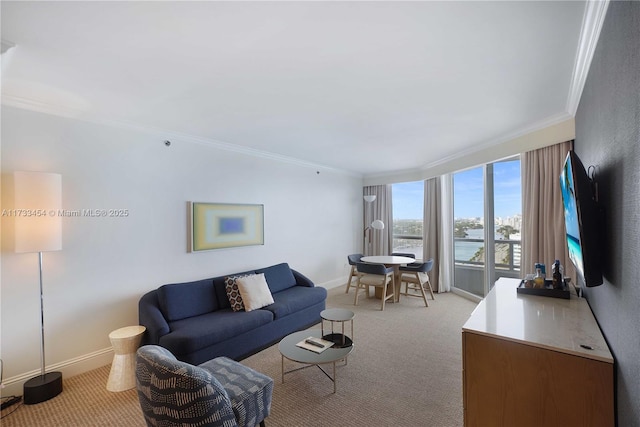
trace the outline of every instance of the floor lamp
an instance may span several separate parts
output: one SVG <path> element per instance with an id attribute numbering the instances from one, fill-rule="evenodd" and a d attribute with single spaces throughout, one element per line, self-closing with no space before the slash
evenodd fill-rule
<path id="1" fill-rule="evenodd" d="M 372 237 L 371 239 L 371 229 L 375 229 L 380 230 L 384 229 L 385 226 L 383 221 L 377 219 L 372 222 L 369 226 L 365 227 L 363 235 L 367 250 L 366 253 L 370 249 Z M 371 204 L 372 202 L 376 200 L 376 195 L 365 195 L 364 200 L 367 204 Z M 369 237 L 367 242 L 367 231 L 369 231 Z M 371 254 L 366 254 L 369 255 Z"/>
<path id="2" fill-rule="evenodd" d="M 15 253 L 38 253 L 39 262 L 40 312 L 41 339 L 40 343 L 41 357 L 41 374 L 26 381 L 23 390 L 23 399 L 25 404 L 35 404 L 51 399 L 62 392 L 62 372 L 45 372 L 44 320 L 43 297 L 43 252 L 62 250 L 62 237 L 61 218 L 58 213 L 61 208 L 61 175 L 50 173 L 28 172 L 14 172 L 13 176 L 14 182 L 15 218 Z"/>

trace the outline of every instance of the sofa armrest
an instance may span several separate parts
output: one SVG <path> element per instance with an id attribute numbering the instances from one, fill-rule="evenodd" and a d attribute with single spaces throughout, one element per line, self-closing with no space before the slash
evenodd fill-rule
<path id="1" fill-rule="evenodd" d="M 292 272 L 296 280 L 297 285 L 300 286 L 311 287 L 315 287 L 315 284 L 308 278 L 302 274 L 293 269 L 291 269 Z"/>
<path id="2" fill-rule="evenodd" d="M 142 345 L 153 344 L 158 346 L 160 337 L 170 332 L 169 326 L 161 311 L 160 311 L 158 298 L 156 289 L 142 296 L 139 301 L 139 324 L 147 328 L 142 340 Z"/>

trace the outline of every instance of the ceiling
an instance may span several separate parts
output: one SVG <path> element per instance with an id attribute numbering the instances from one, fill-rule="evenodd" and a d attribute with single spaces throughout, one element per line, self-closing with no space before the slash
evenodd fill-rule
<path id="1" fill-rule="evenodd" d="M 168 139 L 192 138 L 219 146 L 368 176 L 418 169 L 480 146 L 486 146 L 541 123 L 572 116 L 570 100 L 586 3 L 582 1 L 414 2 L 381 1 L 373 2 L 18 2 L 1 1 L 2 39 L 17 45 L 2 56 L 2 102 L 90 120 L 126 124 L 166 133 Z"/>

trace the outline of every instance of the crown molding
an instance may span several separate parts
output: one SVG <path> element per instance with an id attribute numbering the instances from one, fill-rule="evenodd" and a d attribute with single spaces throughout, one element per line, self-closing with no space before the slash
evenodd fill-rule
<path id="1" fill-rule="evenodd" d="M 68 118 L 81 119 L 79 118 L 87 113 L 82 109 L 42 102 L 30 99 L 2 93 L 1 105 L 30 111 Z M 88 122 L 92 120 L 84 120 Z"/>
<path id="2" fill-rule="evenodd" d="M 588 74 L 590 66 L 597 44 L 598 39 L 604 22 L 609 3 L 609 0 L 603 0 L 601 1 L 587 1 L 580 36 L 568 98 L 567 100 L 566 111 L 573 116 L 575 116 Z"/>
<path id="3" fill-rule="evenodd" d="M 392 171 L 384 173 L 365 175 L 364 177 L 366 185 L 378 185 L 384 183 L 391 183 L 424 180 L 436 176 L 432 174 L 435 169 L 439 171 L 436 175 L 439 175 L 442 170 L 450 168 L 452 164 L 460 160 L 471 159 L 477 159 L 478 155 L 491 149 L 500 147 L 507 143 L 514 142 L 520 138 L 552 127 L 558 125 L 563 125 L 566 121 L 574 119 L 569 113 L 563 112 L 550 117 L 522 128 L 516 131 L 498 138 L 489 140 L 441 159 L 428 163 L 417 169 L 412 169 Z M 514 152 L 506 156 L 502 156 L 492 160 L 500 160 L 500 158 L 508 158 L 518 153 Z M 467 162 L 469 167 L 477 166 L 479 163 L 473 161 Z M 449 172 L 454 172 L 454 170 L 449 170 Z"/>
<path id="4" fill-rule="evenodd" d="M 459 152 L 455 154 L 424 165 L 421 169 L 424 171 L 461 158 L 473 155 L 499 145 L 516 139 L 526 135 L 555 125 L 574 117 L 565 111 L 535 123 L 511 133 L 498 138 L 486 141 L 475 146 Z"/>
<path id="5" fill-rule="evenodd" d="M 307 161 L 292 157 L 277 154 L 216 140 L 177 132 L 167 131 L 134 125 L 129 125 L 130 128 L 135 128 L 138 130 L 149 133 L 155 133 L 166 139 L 180 140 L 202 145 L 211 148 L 228 151 L 261 158 L 304 167 L 314 169 L 318 171 L 322 170 L 338 174 L 358 177 L 362 177 L 362 174 L 349 171 Z M 123 122 L 118 122 L 123 125 Z"/>
<path id="6" fill-rule="evenodd" d="M 149 134 L 156 135 L 163 140 L 167 140 L 189 142 L 217 149 L 290 164 L 337 174 L 358 177 L 362 177 L 362 174 L 351 171 L 336 168 L 299 159 L 216 140 L 198 136 L 141 125 L 121 120 L 113 120 L 101 118 L 86 112 L 85 110 L 64 106 L 3 94 L 1 104 L 5 106 L 72 119 L 94 124 L 136 131 Z"/>

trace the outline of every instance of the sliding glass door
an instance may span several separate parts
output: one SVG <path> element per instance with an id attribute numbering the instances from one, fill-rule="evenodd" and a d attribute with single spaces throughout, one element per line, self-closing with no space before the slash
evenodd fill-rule
<path id="1" fill-rule="evenodd" d="M 484 296 L 484 277 L 485 273 L 484 252 L 485 248 L 484 225 L 484 174 L 482 166 L 453 174 L 454 206 L 453 212 L 454 218 L 454 283 L 455 287 L 479 296 Z"/>
<path id="2" fill-rule="evenodd" d="M 494 189 L 493 194 L 494 208 L 495 240 L 493 278 L 492 283 L 500 277 L 521 278 L 521 249 L 522 203 L 521 173 L 520 158 L 493 163 Z"/>
<path id="3" fill-rule="evenodd" d="M 454 287 L 480 297 L 484 297 L 498 277 L 520 277 L 520 256 L 521 194 L 520 162 L 518 157 L 504 161 L 488 164 L 453 174 L 454 255 Z"/>

